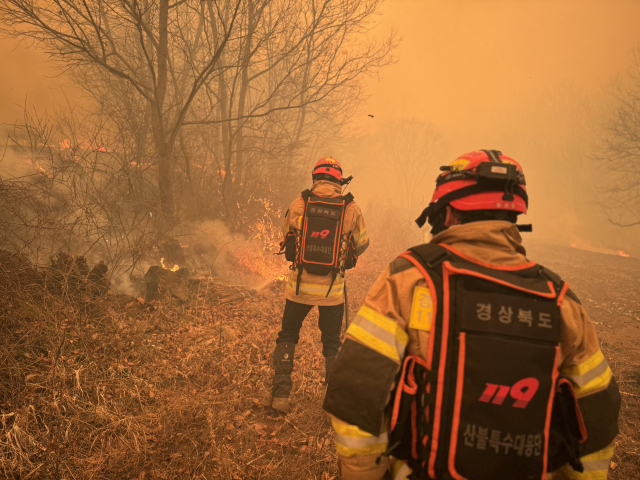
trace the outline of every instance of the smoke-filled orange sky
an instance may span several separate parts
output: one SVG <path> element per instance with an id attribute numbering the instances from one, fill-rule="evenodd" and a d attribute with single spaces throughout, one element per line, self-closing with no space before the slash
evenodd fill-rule
<path id="1" fill-rule="evenodd" d="M 490 139 L 491 125 L 518 122 L 517 107 L 534 104 L 562 85 L 573 85 L 589 95 L 601 95 L 604 87 L 614 76 L 625 73 L 630 63 L 630 52 L 640 41 L 640 2 L 628 0 L 392 0 L 383 5 L 380 29 L 398 27 L 402 42 L 396 53 L 397 63 L 381 72 L 380 77 L 369 82 L 369 98 L 365 113 L 375 114 L 375 122 L 387 116 L 410 116 L 437 123 L 441 129 L 458 131 L 459 140 L 464 143 Z M 461 154 L 467 148 L 490 148 L 475 145 L 459 145 Z"/>
<path id="2" fill-rule="evenodd" d="M 560 118 L 558 101 L 568 98 L 565 92 L 571 92 L 567 111 L 586 99 L 595 104 L 607 103 L 606 89 L 616 77 L 624 77 L 632 63 L 632 50 L 640 45 L 640 0 L 388 0 L 383 4 L 374 33 L 382 35 L 392 28 L 397 29 L 401 41 L 394 55 L 397 61 L 366 81 L 368 97 L 353 123 L 361 133 L 375 134 L 388 120 L 411 117 L 432 124 L 446 141 L 440 164 L 451 162 L 457 154 L 481 148 L 498 148 L 522 162 L 531 185 L 533 222 L 543 218 L 549 228 L 569 224 L 556 206 L 569 203 L 557 195 L 565 186 L 550 188 L 547 180 L 555 167 L 540 164 L 545 141 L 558 145 L 571 136 L 570 117 Z M 53 108 L 55 96 L 62 102 L 62 86 L 67 83 L 43 53 L 9 40 L 0 40 L 0 123 L 12 123 L 21 119 L 21 107 L 28 96 L 28 104 L 41 110 Z M 639 243 L 629 229 L 610 230 L 619 244 Z M 354 184 L 354 192 L 361 190 L 361 198 L 378 193 L 366 191 L 364 174 L 356 171 L 360 185 Z M 72 104 L 76 101 L 72 86 L 64 89 Z M 601 217 L 596 221 L 610 229 L 614 228 Z M 600 121 L 600 116 L 591 112 L 591 120 Z M 428 165 L 436 176 L 438 166 Z M 351 169 L 347 156 L 347 172 Z M 584 158 L 591 152 L 582 152 Z"/>
<path id="3" fill-rule="evenodd" d="M 380 31 L 393 27 L 398 29 L 402 42 L 395 54 L 398 61 L 367 83 L 370 96 L 364 111 L 375 115 L 374 122 L 392 116 L 412 116 L 437 122 L 441 128 L 459 130 L 462 135 L 486 135 L 482 131 L 493 122 L 518 121 L 514 118 L 505 119 L 504 114 L 512 115 L 513 106 L 534 102 L 562 84 L 573 84 L 588 94 L 600 94 L 604 84 L 628 68 L 630 50 L 640 42 L 640 1 L 630 0 L 389 0 L 383 6 Z M 21 115 L 19 106 L 28 98 L 34 105 L 50 108 L 52 95 L 62 81 L 53 77 L 58 73 L 48 62 L 44 54 L 3 39 L 0 44 L 1 69 L 0 78 L 0 122 L 12 122 Z"/>

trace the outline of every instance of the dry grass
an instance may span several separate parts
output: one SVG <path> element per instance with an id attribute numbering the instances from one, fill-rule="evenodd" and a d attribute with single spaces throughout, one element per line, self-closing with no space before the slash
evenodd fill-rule
<path id="1" fill-rule="evenodd" d="M 615 441 L 615 452 L 608 476 L 609 480 L 640 480 L 640 360 L 640 302 L 640 260 L 633 258 L 625 258 L 545 243 L 532 243 L 532 248 L 528 249 L 532 258 L 561 274 L 578 296 L 590 317 L 594 321 L 604 355 L 612 369 L 622 393 L 622 408 L 619 419 L 620 433 Z"/>
<path id="2" fill-rule="evenodd" d="M 120 306 L 111 299 L 101 305 L 102 316 L 89 316 L 50 303 L 36 315 L 27 305 L 15 311 L 11 302 L 11 323 L 4 325 L 7 341 L 2 350 L 3 365 L 2 418 L 0 437 L 0 464 L 6 478 L 292 478 L 321 478 L 333 463 L 328 432 L 319 409 L 321 371 L 310 352 L 300 357 L 294 401 L 300 405 L 286 418 L 264 409 L 260 404 L 271 369 L 268 355 L 274 335 L 271 327 L 278 316 L 274 308 L 261 307 L 269 294 L 249 303 L 223 308 L 207 309 L 206 314 L 197 318 L 180 308 L 161 306 L 152 313 L 139 309 L 137 304 Z M 312 399 L 313 409 L 305 400 Z"/>
<path id="3" fill-rule="evenodd" d="M 609 476 L 610 480 L 640 479 L 640 364 L 637 356 L 630 355 L 619 346 L 606 343 L 603 347 L 603 352 L 609 360 L 621 392 L 622 402 L 622 408 L 619 423 L 620 434 L 616 439 L 616 446 Z"/>
<path id="4" fill-rule="evenodd" d="M 333 434 L 322 413 L 324 366 L 315 310 L 305 321 L 296 358 L 291 412 L 284 416 L 263 405 L 272 376 L 271 357 L 283 307 L 283 282 L 275 282 L 253 297 L 235 303 L 213 306 L 215 300 L 203 285 L 197 309 L 189 310 L 164 301 L 153 312 L 131 297 L 110 295 L 81 306 L 44 294 L 35 287 L 0 285 L 0 306 L 0 477 L 11 479 L 221 479 L 335 479 L 337 473 Z M 616 443 L 615 469 L 610 472 L 610 480 L 640 479 L 640 396 L 638 359 L 622 344 L 606 337 L 603 347 L 624 392 L 620 434 Z M 356 270 L 348 273 L 349 299 L 353 315 L 378 273 L 390 259 L 388 250 L 374 249 L 366 254 Z"/>
<path id="5" fill-rule="evenodd" d="M 68 479 L 158 478 L 165 479 L 201 478 L 206 479 L 332 479 L 337 475 L 333 435 L 322 411 L 324 367 L 316 312 L 312 312 L 304 324 L 296 357 L 291 411 L 284 416 L 263 405 L 270 389 L 272 354 L 282 312 L 284 282 L 275 282 L 254 297 L 226 305 L 216 305 L 215 291 L 202 285 L 197 308 L 190 310 L 159 301 L 152 312 L 133 297 L 108 295 L 81 307 L 42 292 L 38 287 L 0 290 L 0 314 L 3 318 L 0 345 L 0 477 L 11 479 L 43 478 Z M 354 288 L 352 310 L 356 309 L 367 287 Z"/>

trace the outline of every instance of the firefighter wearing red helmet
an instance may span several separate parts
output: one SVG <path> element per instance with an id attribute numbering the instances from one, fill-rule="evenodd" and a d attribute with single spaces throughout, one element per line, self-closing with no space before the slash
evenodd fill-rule
<path id="1" fill-rule="evenodd" d="M 343 179 L 340 162 L 330 157 L 325 157 L 317 162 L 312 172 L 313 186 L 291 204 L 286 214 L 282 227 L 284 237 L 281 248 L 292 265 L 285 291 L 286 300 L 281 329 L 278 335 L 274 352 L 274 374 L 270 399 L 271 406 L 278 410 L 288 410 L 292 384 L 295 350 L 302 324 L 306 316 L 315 305 L 319 307 L 319 325 L 325 361 L 325 379 L 327 378 L 341 343 L 340 334 L 345 301 L 345 289 L 344 276 L 345 270 L 355 267 L 357 259 L 370 246 L 363 217 L 351 194 L 342 195 L 343 186 L 352 178 Z"/>
<path id="2" fill-rule="evenodd" d="M 557 274 L 527 258 L 519 231 L 528 230 L 516 224 L 518 215 L 527 212 L 528 200 L 525 177 L 520 164 L 497 150 L 484 150 L 467 153 L 441 169 L 432 201 L 415 222 L 431 224 L 434 236 L 429 243 L 409 249 L 390 264 L 373 285 L 346 335 L 328 386 L 323 409 L 332 417 L 341 480 L 411 479 L 502 480 L 539 479 L 606 480 L 616 434 L 620 397 L 616 382 L 600 349 L 594 326 L 577 297 Z"/>

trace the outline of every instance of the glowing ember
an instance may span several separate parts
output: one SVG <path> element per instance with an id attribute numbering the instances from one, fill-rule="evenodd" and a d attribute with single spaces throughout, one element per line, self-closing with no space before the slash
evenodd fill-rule
<path id="1" fill-rule="evenodd" d="M 618 250 L 617 252 L 619 256 L 625 257 L 629 257 L 630 255 L 621 250 Z"/>
<path id="2" fill-rule="evenodd" d="M 281 275 L 276 278 L 281 281 L 285 280 L 286 276 L 285 275 Z"/>
<path id="3" fill-rule="evenodd" d="M 163 269 L 172 271 L 173 272 L 178 271 L 179 269 L 179 265 L 176 264 L 170 269 L 167 268 L 164 263 L 164 258 L 161 258 L 160 262 Z"/>
<path id="4" fill-rule="evenodd" d="M 181 244 L 181 248 L 188 248 L 189 246 L 190 245 L 185 245 Z"/>

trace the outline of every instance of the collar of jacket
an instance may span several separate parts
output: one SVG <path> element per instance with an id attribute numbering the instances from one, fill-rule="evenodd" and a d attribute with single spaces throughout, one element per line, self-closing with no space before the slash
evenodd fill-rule
<path id="1" fill-rule="evenodd" d="M 315 182 L 314 183 L 312 189 L 313 193 L 319 196 L 329 197 L 337 195 L 341 195 L 342 191 L 342 187 L 338 184 L 330 181 L 324 180 L 320 180 Z"/>
<path id="2" fill-rule="evenodd" d="M 451 226 L 431 239 L 430 243 L 439 244 L 443 243 L 449 245 L 456 246 L 453 244 L 473 244 L 478 247 L 497 250 L 507 253 L 520 254 L 526 256 L 526 250 L 522 243 L 522 238 L 515 224 L 507 221 L 502 221 L 492 220 L 490 221 L 481 221 L 458 225 Z"/>

